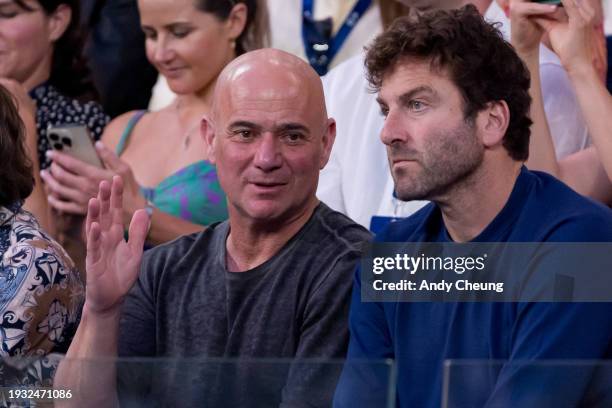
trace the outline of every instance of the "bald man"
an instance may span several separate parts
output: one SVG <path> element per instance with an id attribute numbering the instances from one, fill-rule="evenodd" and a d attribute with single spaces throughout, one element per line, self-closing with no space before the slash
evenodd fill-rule
<path id="1" fill-rule="evenodd" d="M 129 242 L 125 243 L 118 225 L 120 217 L 122 182 L 116 177 L 111 185 L 101 183 L 99 196 L 90 203 L 87 227 L 88 235 L 87 292 L 82 321 L 67 358 L 85 359 L 114 356 L 196 358 L 344 358 L 348 341 L 347 315 L 353 270 L 370 233 L 347 218 L 319 202 L 315 196 L 319 171 L 327 163 L 335 134 L 335 122 L 326 115 L 321 82 L 313 69 L 296 57 L 278 50 L 261 50 L 245 54 L 229 64 L 221 74 L 215 91 L 212 114 L 202 120 L 202 131 L 228 200 L 229 220 L 148 251 L 141 264 L 140 260 L 148 219 L 140 210 L 133 216 Z M 218 360 L 204 364 L 167 364 L 155 375 L 148 369 L 133 370 L 119 378 L 146 385 L 133 395 L 133 388 L 120 392 L 122 398 L 166 406 L 329 406 L 340 367 L 279 364 L 222 364 Z M 55 387 L 70 388 L 75 395 L 70 404 L 116 404 L 114 367 L 73 363 L 65 359 L 58 371 Z"/>

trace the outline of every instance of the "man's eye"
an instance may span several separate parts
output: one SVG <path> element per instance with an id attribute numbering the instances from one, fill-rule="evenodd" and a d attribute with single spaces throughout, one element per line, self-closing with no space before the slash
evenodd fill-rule
<path id="1" fill-rule="evenodd" d="M 380 110 L 380 112 L 381 116 L 386 117 L 388 116 L 389 110 L 386 108 L 381 107 Z"/>
<path id="2" fill-rule="evenodd" d="M 416 100 L 412 100 L 414 101 L 410 101 L 409 106 L 410 109 L 417 112 L 422 110 L 425 108 L 425 104 L 420 101 Z"/>
<path id="3" fill-rule="evenodd" d="M 252 132 L 248 130 L 240 130 L 242 131 L 237 131 L 236 134 L 242 139 L 251 139 L 252 137 Z"/>
<path id="4" fill-rule="evenodd" d="M 301 140 L 302 139 L 302 135 L 298 133 L 290 133 L 286 135 L 286 139 L 291 142 L 297 142 Z"/>

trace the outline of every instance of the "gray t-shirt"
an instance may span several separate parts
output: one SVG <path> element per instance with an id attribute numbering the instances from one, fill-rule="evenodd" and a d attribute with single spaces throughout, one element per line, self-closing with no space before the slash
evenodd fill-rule
<path id="1" fill-rule="evenodd" d="M 354 269 L 370 236 L 369 232 L 348 218 L 321 203 L 306 224 L 270 259 L 257 267 L 245 272 L 228 272 L 225 266 L 226 240 L 229 230 L 228 221 L 211 226 L 201 233 L 186 236 L 148 251 L 144 258 L 140 276 L 125 302 L 120 326 L 119 349 L 120 356 L 167 356 L 185 358 L 198 357 L 283 358 L 305 359 L 310 358 L 336 359 L 345 357 L 348 341 L 348 313 Z M 338 366 L 288 365 L 271 364 L 265 368 L 245 363 L 230 365 L 209 360 L 197 369 L 184 366 L 164 369 L 152 376 L 151 391 L 162 393 L 155 400 L 163 405 L 184 405 L 185 398 L 198 405 L 204 400 L 212 407 L 222 398 L 223 406 L 258 406 L 283 404 L 289 406 L 329 406 L 339 371 Z M 173 401 L 178 395 L 183 400 Z"/>

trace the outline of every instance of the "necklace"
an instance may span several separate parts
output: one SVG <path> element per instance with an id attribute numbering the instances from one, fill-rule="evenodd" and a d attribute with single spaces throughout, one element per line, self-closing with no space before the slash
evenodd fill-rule
<path id="1" fill-rule="evenodd" d="M 185 151 L 188 148 L 190 143 L 191 137 L 194 132 L 198 127 L 199 123 L 199 121 L 198 121 L 189 128 L 185 133 L 183 137 L 183 141 L 182 146 Z"/>
<path id="2" fill-rule="evenodd" d="M 197 121 L 193 124 L 183 133 L 182 140 L 182 147 L 185 151 L 188 148 L 191 140 L 191 137 L 194 132 L 198 127 L 200 123 L 199 119 L 198 121 Z M 179 100 L 176 104 L 176 112 L 179 123 L 183 123 L 182 122 L 180 115 L 181 105 L 181 101 Z"/>

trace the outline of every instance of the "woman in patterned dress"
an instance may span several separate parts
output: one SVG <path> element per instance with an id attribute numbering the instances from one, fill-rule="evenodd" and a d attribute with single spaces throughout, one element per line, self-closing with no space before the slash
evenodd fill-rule
<path id="1" fill-rule="evenodd" d="M 42 356 L 52 352 L 65 352 L 75 332 L 83 299 L 82 285 L 73 263 L 64 250 L 40 228 L 34 216 L 22 208 L 23 200 L 30 195 L 34 185 L 31 162 L 28 158 L 24 146 L 24 126 L 14 105 L 12 97 L 4 87 L 0 85 L 0 164 L 0 219 L 0 357 L 10 356 Z"/>

